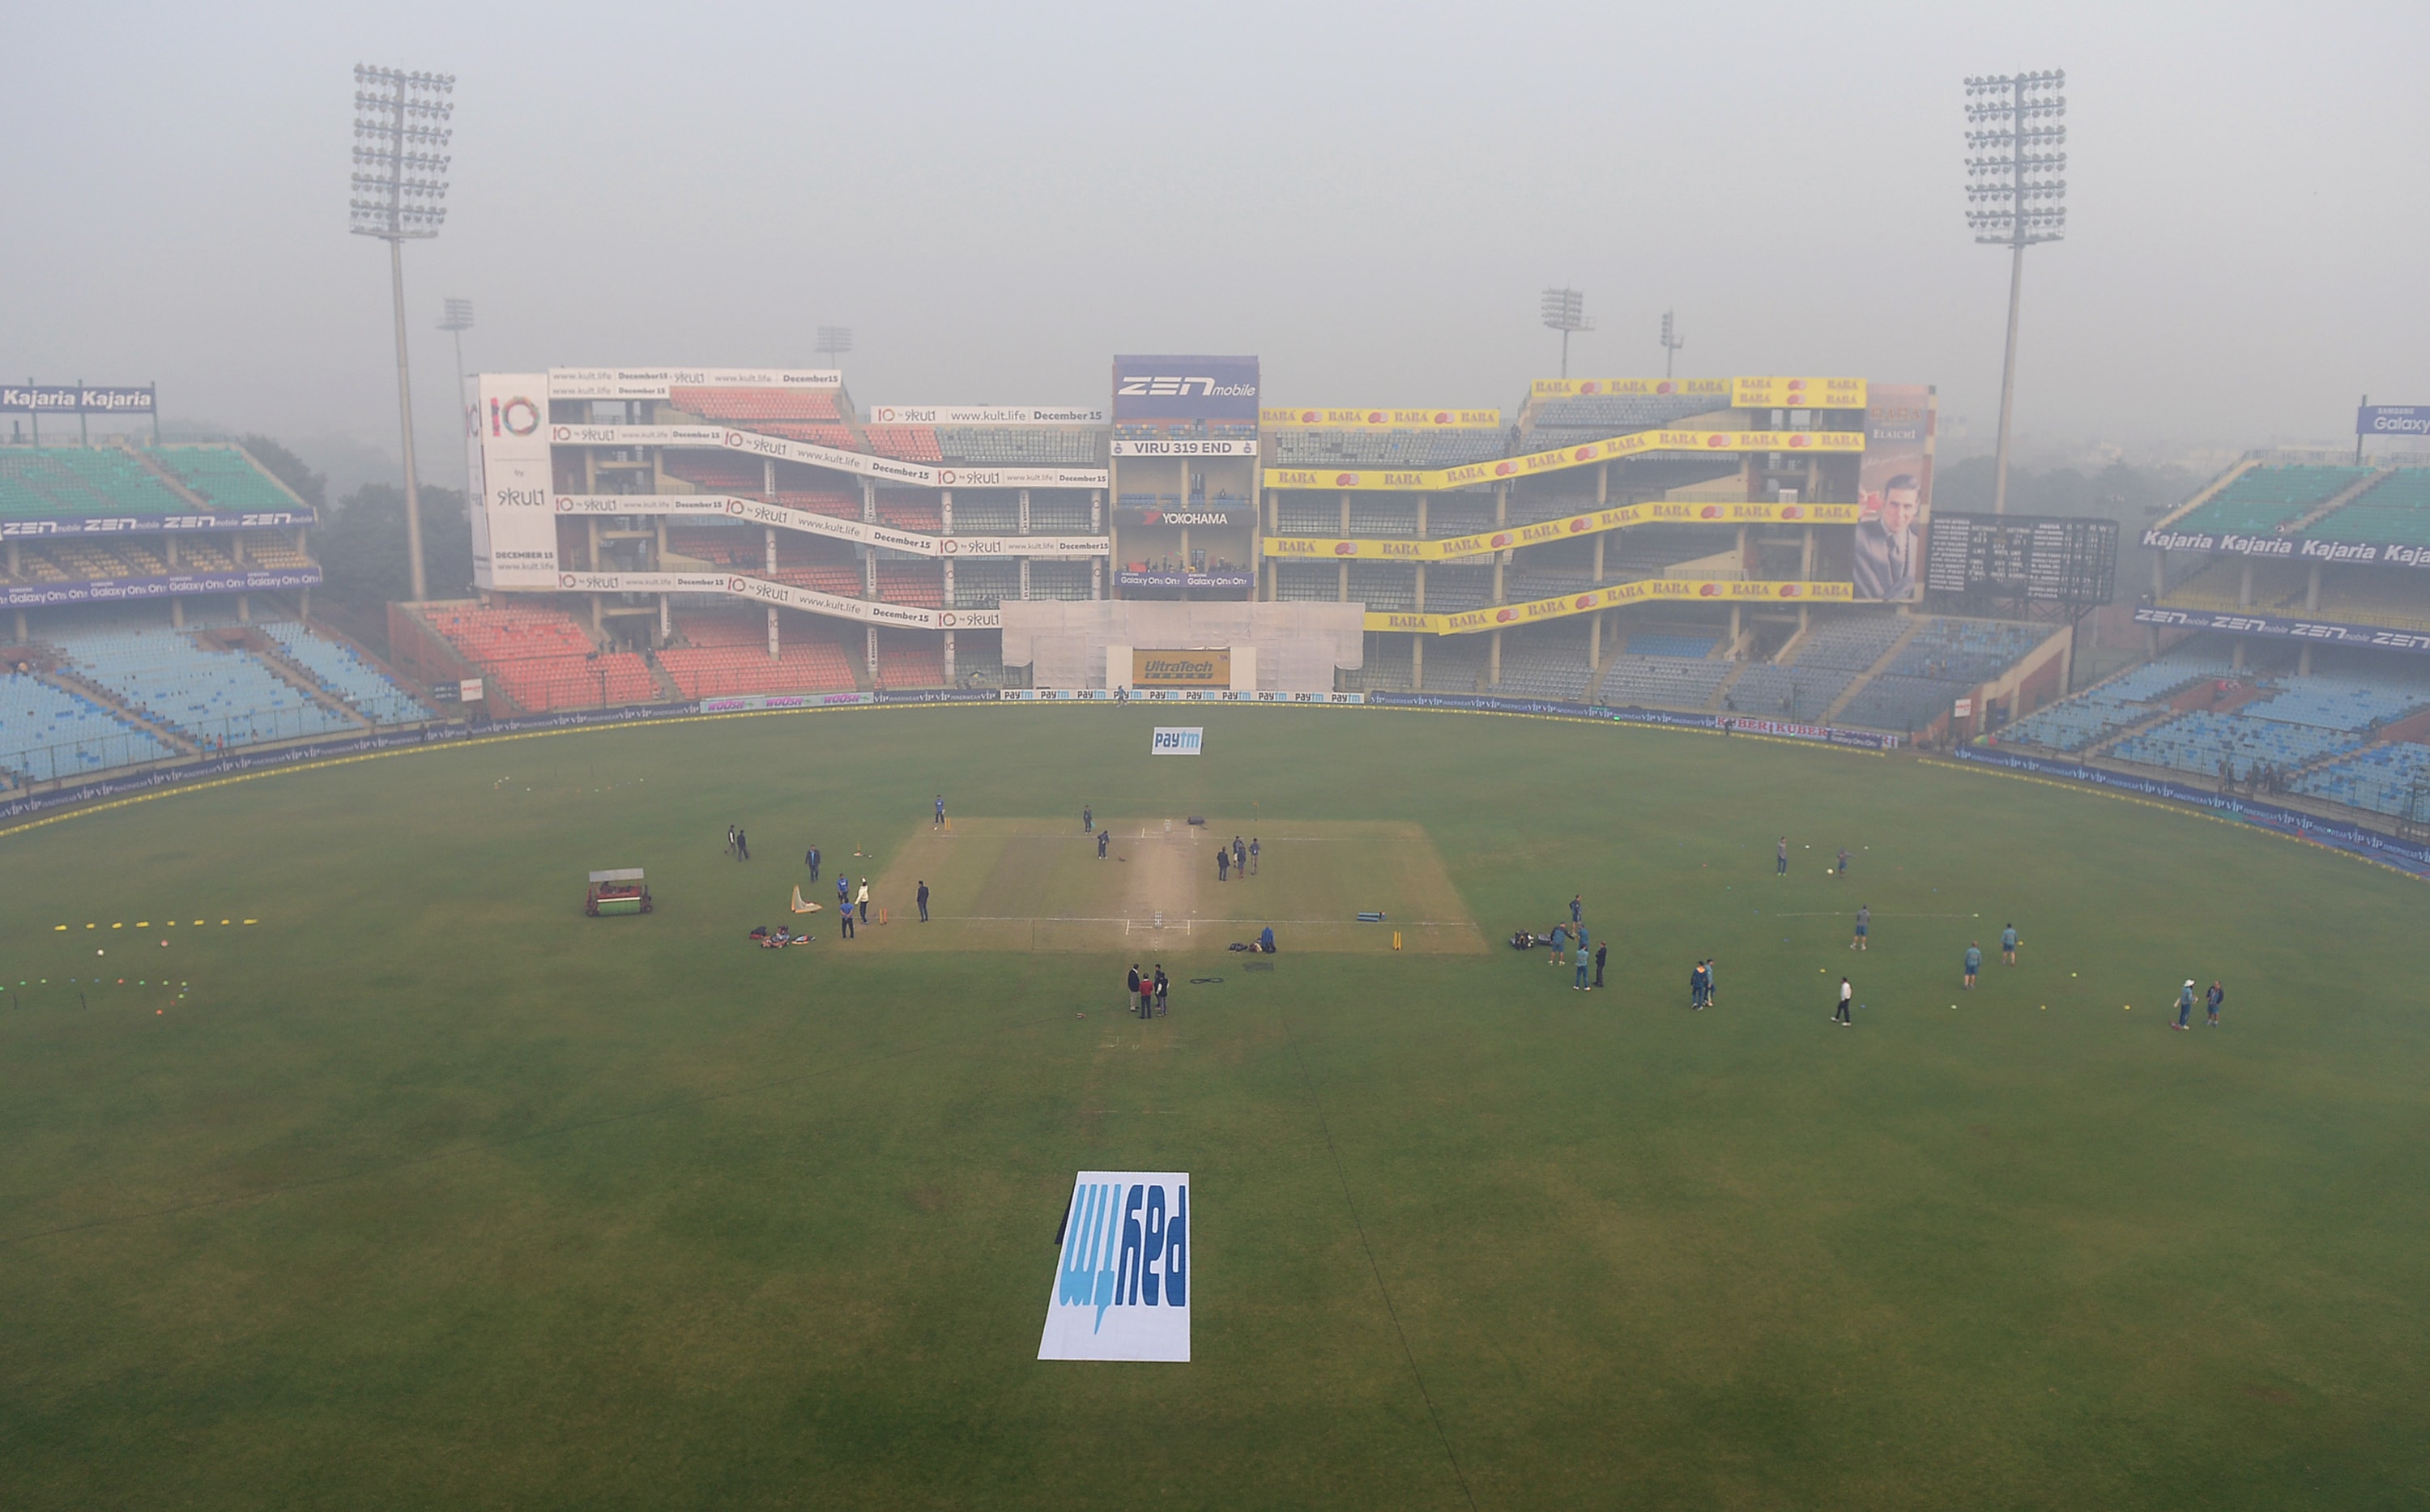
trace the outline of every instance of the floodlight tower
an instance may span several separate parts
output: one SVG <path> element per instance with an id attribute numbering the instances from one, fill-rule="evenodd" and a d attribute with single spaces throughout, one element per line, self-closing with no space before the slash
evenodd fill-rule
<path id="1" fill-rule="evenodd" d="M 1676 351 L 1684 348 L 1684 338 L 1677 336 L 1673 312 L 1666 309 L 1661 319 L 1660 333 L 1660 343 L 1665 351 L 1665 374 L 1666 379 L 1673 375 L 1673 358 Z"/>
<path id="2" fill-rule="evenodd" d="M 463 404 L 461 390 L 465 372 L 461 352 L 461 332 L 474 326 L 474 307 L 470 300 L 451 296 L 444 299 L 442 318 L 437 328 L 453 335 L 458 382 L 457 399 L 459 406 Z M 465 460 L 465 474 L 467 507 L 471 507 L 471 461 L 468 450 Z M 472 424 L 468 412 L 468 434 Z"/>
<path id="3" fill-rule="evenodd" d="M 387 241 L 391 255 L 411 596 L 416 603 L 427 597 L 416 472 L 401 251 L 403 241 L 437 238 L 444 219 L 445 174 L 452 160 L 443 152 L 451 138 L 453 76 L 358 64 L 355 69 L 356 110 L 351 233 Z"/>
<path id="4" fill-rule="evenodd" d="M 2065 178 L 2051 176 L 2064 172 L 2066 133 L 2063 70 L 1973 77 L 1965 79 L 1969 186 L 1967 222 L 1979 243 L 2009 246 L 2013 254 L 1997 450 L 1994 513 L 2004 513 L 2008 473 L 2023 251 L 2029 245 L 2061 239 L 2065 230 Z"/>
<path id="5" fill-rule="evenodd" d="M 1546 327 L 1560 332 L 1562 337 L 1560 375 L 1566 379 L 1569 339 L 1572 333 L 1593 330 L 1593 324 L 1583 315 L 1583 292 L 1573 289 L 1547 289 L 1542 291 L 1540 304 L 1541 321 Z"/>
<path id="6" fill-rule="evenodd" d="M 851 327 L 823 325 L 816 328 L 815 351 L 833 364 L 836 357 L 854 349 L 854 335 Z"/>

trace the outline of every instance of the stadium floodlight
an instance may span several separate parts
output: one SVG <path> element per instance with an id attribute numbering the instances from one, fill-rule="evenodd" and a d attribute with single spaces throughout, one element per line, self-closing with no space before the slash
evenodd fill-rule
<path id="1" fill-rule="evenodd" d="M 474 305 L 470 300 L 455 297 L 446 297 L 443 302 L 443 313 L 437 329 L 453 334 L 455 341 L 456 364 L 460 381 L 464 372 L 460 340 L 461 332 L 474 327 Z"/>
<path id="2" fill-rule="evenodd" d="M 390 245 L 411 596 L 416 603 L 427 597 L 416 472 L 401 248 L 403 241 L 437 238 L 444 219 L 450 139 L 454 75 L 356 65 L 354 172 L 350 203 L 351 233 L 386 241 Z"/>
<path id="3" fill-rule="evenodd" d="M 1993 513 L 2004 513 L 2007 483 L 2023 251 L 2029 245 L 2060 240 L 2065 231 L 2065 152 L 2063 69 L 1969 78 L 1965 80 L 1968 158 L 1967 223 L 1979 243 L 2010 247 L 2012 261 L 1996 464 Z"/>
<path id="4" fill-rule="evenodd" d="M 823 325 L 817 327 L 815 350 L 832 365 L 837 357 L 853 349 L 855 336 L 851 327 Z"/>
<path id="5" fill-rule="evenodd" d="M 1593 330 L 1593 323 L 1583 314 L 1583 291 L 1572 289 L 1547 289 L 1542 291 L 1540 304 L 1541 323 L 1548 328 L 1560 332 L 1562 339 L 1560 376 L 1566 379 L 1569 339 L 1572 333 Z"/>
<path id="6" fill-rule="evenodd" d="M 1673 375 L 1673 358 L 1676 351 L 1684 348 L 1684 338 L 1677 335 L 1673 312 L 1667 309 L 1662 316 L 1660 325 L 1660 342 L 1665 351 L 1665 374 L 1666 379 Z"/>

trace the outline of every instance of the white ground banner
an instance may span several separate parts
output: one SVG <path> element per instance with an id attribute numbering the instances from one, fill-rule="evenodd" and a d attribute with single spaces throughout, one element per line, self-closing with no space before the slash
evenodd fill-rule
<path id="1" fill-rule="evenodd" d="M 1203 727 L 1155 727 L 1152 737 L 1151 754 L 1156 756 L 1172 755 L 1200 755 L 1203 743 Z"/>
<path id="2" fill-rule="evenodd" d="M 1039 1354 L 1039 1359 L 1188 1362 L 1190 1358 L 1190 1293 L 1193 1254 L 1190 1240 L 1189 1173 L 1083 1171 L 1076 1175 Z"/>

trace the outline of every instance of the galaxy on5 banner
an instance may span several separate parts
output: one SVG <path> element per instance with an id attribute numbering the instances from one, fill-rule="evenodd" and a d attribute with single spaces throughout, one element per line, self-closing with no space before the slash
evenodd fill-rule
<path id="1" fill-rule="evenodd" d="M 1259 418 L 1259 359 L 1253 356 L 1118 356 L 1114 358 L 1114 421 L 1223 420 L 1255 424 Z"/>
<path id="2" fill-rule="evenodd" d="M 551 482 L 551 447 L 544 424 L 550 385 L 547 375 L 482 374 L 468 381 L 468 441 L 479 507 L 474 513 L 474 581 L 482 590 L 554 589 L 558 586 L 557 532 Z"/>
<path id="3" fill-rule="evenodd" d="M 1936 396 L 1931 386 L 1875 384 L 1868 393 L 1866 440 L 1859 479 L 1860 511 L 1854 534 L 1850 575 L 1859 601 L 1912 602 L 1922 588 L 1923 540 L 1929 525 Z"/>
<path id="4" fill-rule="evenodd" d="M 1185 1172 L 1081 1171 L 1077 1174 L 1065 1224 L 1038 1359 L 1190 1362 L 1190 1297 L 1192 1263 L 1190 1219 L 1190 1175 Z"/>

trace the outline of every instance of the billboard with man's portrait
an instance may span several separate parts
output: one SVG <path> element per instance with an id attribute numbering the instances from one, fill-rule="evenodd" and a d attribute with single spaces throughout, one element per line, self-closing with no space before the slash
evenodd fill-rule
<path id="1" fill-rule="evenodd" d="M 1860 471 L 1860 513 L 1855 531 L 1851 574 L 1859 601 L 1901 603 L 1916 601 L 1922 593 L 1923 548 L 1930 514 L 1936 391 L 1928 385 L 1871 385 L 1866 414 L 1867 440 Z"/>

